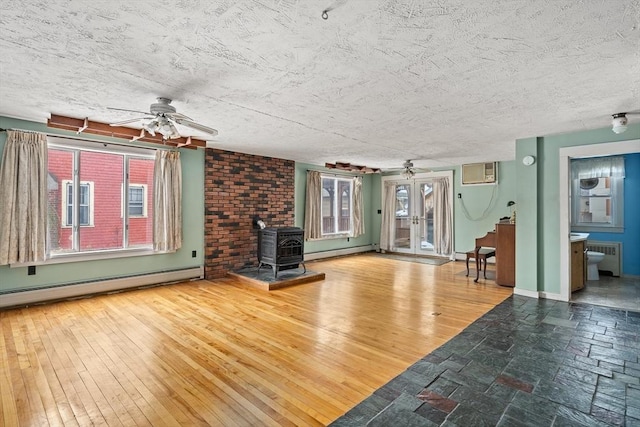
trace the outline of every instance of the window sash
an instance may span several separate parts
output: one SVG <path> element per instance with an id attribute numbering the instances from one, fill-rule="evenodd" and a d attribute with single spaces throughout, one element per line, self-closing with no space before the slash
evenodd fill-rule
<path id="1" fill-rule="evenodd" d="M 153 219 L 147 217 L 147 186 L 153 184 L 154 156 L 115 149 L 101 149 L 80 147 L 74 143 L 66 144 L 58 142 L 58 138 L 52 137 L 49 141 L 48 148 L 61 154 L 60 160 L 64 165 L 49 162 L 48 172 L 52 187 L 51 200 L 55 200 L 55 186 L 57 180 L 60 191 L 65 193 L 57 209 L 63 208 L 62 219 L 55 211 L 55 203 L 50 205 L 49 222 L 48 227 L 51 231 L 46 238 L 50 240 L 47 258 L 52 258 L 124 251 L 153 249 L 153 241 L 150 233 L 143 231 L 151 228 L 145 224 Z M 94 157 L 104 152 L 106 159 L 117 158 L 118 170 L 114 176 L 115 180 L 110 179 L 108 168 L 101 172 L 82 164 L 84 153 L 93 153 Z M 143 173 L 150 180 L 145 184 L 128 185 L 129 160 L 146 160 L 150 169 Z M 110 182 L 126 189 L 120 192 L 120 202 L 123 209 L 115 213 L 119 217 L 113 229 L 114 212 L 106 213 L 103 208 L 109 209 L 114 203 L 111 191 L 105 191 L 105 183 L 111 186 Z M 132 245 L 129 244 L 129 217 L 135 217 L 137 234 Z M 99 234 L 102 229 L 102 237 L 98 236 L 97 244 L 86 245 L 84 241 L 90 236 L 95 240 L 95 233 Z M 97 211 L 94 224 L 94 203 L 104 207 Z M 140 176 L 140 162 L 136 162 L 136 168 L 133 172 Z M 94 187 L 93 181 L 86 180 L 101 179 L 101 185 Z M 126 215 L 122 215 L 125 206 L 129 207 Z M 64 157 L 63 152 L 69 153 L 72 158 Z M 66 246 L 57 242 L 66 242 L 70 242 Z"/>
<path id="2" fill-rule="evenodd" d="M 351 234 L 353 223 L 353 202 L 352 198 L 353 186 L 353 180 L 341 178 L 322 176 L 322 236 L 348 235 Z"/>

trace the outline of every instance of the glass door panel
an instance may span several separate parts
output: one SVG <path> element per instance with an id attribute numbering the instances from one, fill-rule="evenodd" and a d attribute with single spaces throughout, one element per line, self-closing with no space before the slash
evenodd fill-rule
<path id="1" fill-rule="evenodd" d="M 398 184 L 396 187 L 396 203 L 395 226 L 395 239 L 394 246 L 398 252 L 412 252 L 412 241 L 411 243 L 413 215 L 410 214 L 412 210 L 411 195 L 412 186 L 409 184 Z"/>

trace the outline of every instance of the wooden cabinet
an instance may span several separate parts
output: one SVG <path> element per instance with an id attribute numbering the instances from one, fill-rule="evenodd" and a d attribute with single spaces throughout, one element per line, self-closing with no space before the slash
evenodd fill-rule
<path id="1" fill-rule="evenodd" d="M 515 224 L 506 223 L 496 224 L 496 284 L 504 286 L 515 286 Z"/>
<path id="2" fill-rule="evenodd" d="M 585 239 L 584 240 L 571 242 L 571 292 L 582 289 L 584 287 L 586 279 L 586 268 Z"/>

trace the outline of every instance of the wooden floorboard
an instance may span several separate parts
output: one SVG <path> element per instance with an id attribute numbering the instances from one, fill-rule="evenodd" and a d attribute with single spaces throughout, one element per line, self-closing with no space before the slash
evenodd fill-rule
<path id="1" fill-rule="evenodd" d="M 0 426 L 83 426 L 87 425 L 130 426 L 212 425 L 217 426 L 308 426 L 328 424 L 432 350 L 441 345 L 510 295 L 513 289 L 496 286 L 494 282 L 481 279 L 478 285 L 464 275 L 464 264 L 456 261 L 440 266 L 403 262 L 367 254 L 307 263 L 308 268 L 326 273 L 326 280 L 270 291 L 256 289 L 230 277 L 215 282 L 202 280 L 10 310 L 0 311 Z"/>

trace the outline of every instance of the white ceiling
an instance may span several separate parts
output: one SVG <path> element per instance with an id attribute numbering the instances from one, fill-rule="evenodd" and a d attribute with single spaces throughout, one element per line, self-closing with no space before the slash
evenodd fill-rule
<path id="1" fill-rule="evenodd" d="M 130 119 L 137 115 L 107 110 L 112 107 L 146 111 L 158 96 L 173 98 L 177 111 L 220 131 L 208 146 L 317 164 L 336 161 L 384 168 L 400 167 L 405 159 L 413 159 L 417 167 L 435 167 L 474 162 L 514 159 L 516 138 L 608 127 L 611 114 L 640 108 L 640 0 L 224 0 L 220 1 L 144 0 L 3 0 L 0 4 L 0 114 L 44 122 L 51 113 L 108 122 Z M 327 21 L 321 18 L 322 10 L 329 8 Z"/>

